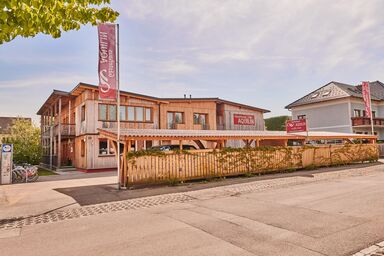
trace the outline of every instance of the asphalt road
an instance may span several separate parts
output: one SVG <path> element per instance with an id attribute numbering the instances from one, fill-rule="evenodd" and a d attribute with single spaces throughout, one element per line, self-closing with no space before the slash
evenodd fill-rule
<path id="1" fill-rule="evenodd" d="M 199 255 L 350 255 L 374 243 L 384 240 L 384 165 L 377 165 L 363 168 L 315 174 L 307 177 L 291 177 L 269 180 L 257 181 L 182 193 L 190 200 L 169 202 L 158 197 L 152 200 L 133 199 L 131 208 L 115 210 L 108 204 L 95 205 L 92 216 L 72 216 L 59 221 L 43 224 L 36 223 L 16 228 L 0 230 L 0 255 L 7 255 Z M 111 210 L 97 212 L 98 207 Z"/>

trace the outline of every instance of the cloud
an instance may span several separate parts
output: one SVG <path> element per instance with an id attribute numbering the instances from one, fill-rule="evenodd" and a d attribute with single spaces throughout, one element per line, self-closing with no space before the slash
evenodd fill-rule
<path id="1" fill-rule="evenodd" d="M 51 74 L 43 76 L 30 76 L 26 78 L 22 79 L 10 80 L 0 81 L 0 91 L 4 91 L 10 89 L 14 90 L 25 89 L 31 89 L 36 90 L 34 89 L 44 88 L 59 89 L 63 90 L 65 88 L 73 88 L 77 83 L 81 81 L 90 83 L 94 81 L 95 77 L 86 76 L 82 76 L 64 73 L 54 73 L 56 74 Z"/>
<path id="2" fill-rule="evenodd" d="M 161 61 L 151 63 L 153 67 L 152 67 L 154 71 L 162 74 L 171 75 L 188 75 L 196 72 L 197 68 L 183 60 L 173 59 L 169 60 Z"/>
<path id="3" fill-rule="evenodd" d="M 309 71 L 318 73 L 331 71 L 337 68 L 343 68 L 347 65 L 362 66 L 367 60 L 367 54 L 373 50 L 384 50 L 382 45 L 384 21 L 381 11 L 384 7 L 384 1 L 374 0 L 370 1 L 350 0 L 339 1 L 327 0 L 274 0 L 266 1 L 258 0 L 228 1 L 218 0 L 202 1 L 147 0 L 124 2 L 124 6 L 120 7 L 128 19 L 156 25 L 165 41 L 174 42 L 168 47 L 174 49 L 191 47 L 195 51 L 188 53 L 195 57 L 195 65 L 237 63 L 247 61 L 252 61 L 259 65 L 274 69 L 281 69 L 282 65 L 291 67 L 298 73 L 304 73 Z"/>

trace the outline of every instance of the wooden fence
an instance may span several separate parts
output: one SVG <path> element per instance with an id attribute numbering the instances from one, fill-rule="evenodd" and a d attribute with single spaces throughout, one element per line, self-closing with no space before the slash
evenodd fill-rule
<path id="1" fill-rule="evenodd" d="M 338 145 L 315 147 L 280 147 L 260 148 L 238 149 L 226 149 L 218 151 L 206 150 L 197 150 L 186 152 L 170 152 L 159 154 L 136 156 L 129 157 L 127 164 L 127 180 L 128 184 L 181 181 L 217 177 L 232 176 L 250 173 L 266 173 L 276 171 L 297 169 L 346 164 L 357 162 L 374 161 L 378 159 L 379 153 L 377 144 L 347 144 L 345 145 Z"/>

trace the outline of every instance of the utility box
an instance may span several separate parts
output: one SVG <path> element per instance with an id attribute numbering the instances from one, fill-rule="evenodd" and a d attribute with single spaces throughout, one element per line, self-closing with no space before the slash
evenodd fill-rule
<path id="1" fill-rule="evenodd" d="M 1 160 L 0 171 L 0 184 L 11 184 L 12 182 L 12 176 L 13 156 L 13 145 L 11 144 L 2 144 L 1 147 L 1 155 L 0 162 Z"/>

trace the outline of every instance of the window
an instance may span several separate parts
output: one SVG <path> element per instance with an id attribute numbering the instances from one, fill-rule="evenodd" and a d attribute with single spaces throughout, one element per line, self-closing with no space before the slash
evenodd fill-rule
<path id="1" fill-rule="evenodd" d="M 175 128 L 174 125 L 176 124 L 180 124 L 184 123 L 184 113 L 180 112 L 167 112 L 167 118 L 168 128 Z"/>
<path id="2" fill-rule="evenodd" d="M 149 122 L 152 121 L 152 112 L 151 110 L 153 109 L 149 108 L 145 108 L 145 121 Z"/>
<path id="3" fill-rule="evenodd" d="M 368 116 L 366 114 L 366 111 L 364 109 L 362 112 L 362 116 L 364 117 Z"/>
<path id="4" fill-rule="evenodd" d="M 106 139 L 99 139 L 99 155 L 114 155 L 115 153 L 115 152 L 111 143 Z"/>
<path id="5" fill-rule="evenodd" d="M 135 121 L 139 121 L 140 122 L 144 121 L 144 108 L 142 107 L 135 107 Z"/>
<path id="6" fill-rule="evenodd" d="M 135 111 L 134 107 L 129 107 L 131 106 L 127 107 L 128 111 L 128 121 L 135 121 Z"/>
<path id="7" fill-rule="evenodd" d="M 194 124 L 198 124 L 205 125 L 207 122 L 207 114 L 194 113 L 193 116 L 193 118 Z"/>
<path id="8" fill-rule="evenodd" d="M 99 142 L 99 155 L 105 155 L 109 154 L 108 143 L 108 142 L 109 141 L 105 140 L 100 139 Z"/>
<path id="9" fill-rule="evenodd" d="M 372 111 L 372 118 L 375 118 L 376 116 L 376 112 L 374 111 Z"/>
<path id="10" fill-rule="evenodd" d="M 108 120 L 112 121 L 116 121 L 117 119 L 117 106 L 115 105 L 108 105 Z"/>
<path id="11" fill-rule="evenodd" d="M 152 108 L 130 106 L 126 106 L 122 105 L 121 107 L 120 105 L 120 119 L 121 121 L 144 122 L 151 122 L 152 120 Z M 117 121 L 117 107 L 116 105 L 108 104 L 99 104 L 99 120 L 104 121 Z"/>
<path id="12" fill-rule="evenodd" d="M 107 120 L 107 105 L 103 104 L 99 104 L 99 120 Z"/>
<path id="13" fill-rule="evenodd" d="M 99 156 L 106 155 L 115 155 L 115 151 L 111 142 L 106 139 L 99 139 Z M 120 153 L 123 153 L 124 146 L 125 145 L 121 143 L 120 146 Z"/>
<path id="14" fill-rule="evenodd" d="M 122 121 L 126 121 L 126 108 L 127 110 L 126 106 L 120 106 L 120 120 Z"/>
<path id="15" fill-rule="evenodd" d="M 316 98 L 319 94 L 320 93 L 315 93 L 310 97 L 312 98 Z"/>
<path id="16" fill-rule="evenodd" d="M 99 120 L 104 121 L 116 121 L 117 119 L 117 114 L 116 105 L 106 104 L 99 104 Z"/>
<path id="17" fill-rule="evenodd" d="M 322 94 L 322 97 L 324 97 L 329 95 L 331 91 L 330 90 L 326 90 L 328 91 L 324 91 Z"/>
<path id="18" fill-rule="evenodd" d="M 354 117 L 361 117 L 361 111 L 357 109 L 354 109 Z"/>
<path id="19" fill-rule="evenodd" d="M 297 117 L 299 120 L 306 119 L 306 115 L 298 115 Z"/>
<path id="20" fill-rule="evenodd" d="M 175 112 L 177 113 L 174 113 L 174 119 L 175 123 L 179 123 L 177 124 L 183 123 L 183 113 L 179 112 Z"/>
<path id="21" fill-rule="evenodd" d="M 85 121 L 85 109 L 86 111 L 85 105 L 82 105 L 81 108 L 81 121 Z"/>
<path id="22" fill-rule="evenodd" d="M 81 141 L 81 157 L 84 157 L 85 155 L 85 141 L 83 138 Z"/>

